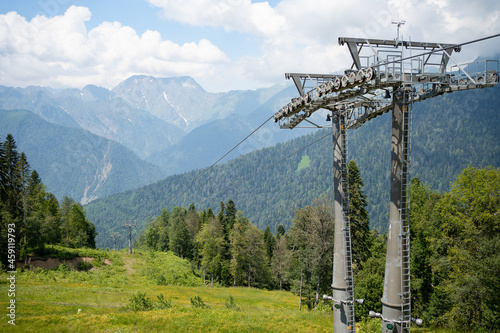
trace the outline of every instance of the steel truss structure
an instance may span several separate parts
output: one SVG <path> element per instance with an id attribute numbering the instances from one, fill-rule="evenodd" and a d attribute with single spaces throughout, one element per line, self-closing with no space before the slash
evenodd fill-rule
<path id="1" fill-rule="evenodd" d="M 412 93 L 414 103 L 446 93 L 463 90 L 490 87 L 498 83 L 499 62 L 495 60 L 485 60 L 459 65 L 453 61 L 452 52 L 459 52 L 461 47 L 448 44 L 385 40 L 352 38 L 340 37 L 339 45 L 347 45 L 353 58 L 353 65 L 342 74 L 311 74 L 289 73 L 285 74 L 286 79 L 292 79 L 300 95 L 278 111 L 273 118 L 275 122 L 279 122 L 281 128 L 292 129 L 308 118 L 318 109 L 328 109 L 331 113 L 347 116 L 347 129 L 355 128 L 392 108 L 391 93 L 398 93 L 397 89 L 405 89 Z M 372 55 L 363 55 L 362 51 L 367 49 L 372 51 Z M 451 68 L 447 66 L 450 60 L 455 64 Z M 411 54 L 405 58 L 405 52 Z M 412 54 L 421 51 L 417 56 Z M 313 123 L 313 126 L 322 127 Z"/>
<path id="2" fill-rule="evenodd" d="M 470 44 L 474 41 L 458 45 L 437 43 L 340 37 L 338 41 L 340 45 L 346 45 L 352 57 L 352 66 L 341 74 L 286 73 L 285 78 L 293 80 L 299 95 L 273 115 L 273 119 L 284 129 L 292 129 L 306 121 L 306 127 L 332 127 L 334 140 L 334 171 L 335 239 L 332 290 L 333 296 L 323 295 L 324 300 L 333 300 L 334 332 L 355 332 L 354 303 L 363 301 L 354 299 L 350 226 L 348 210 L 347 147 L 347 129 L 353 129 L 392 109 L 391 186 L 388 240 L 382 314 L 370 311 L 370 316 L 383 318 L 382 332 L 409 332 L 411 323 L 422 325 L 422 320 L 411 318 L 409 213 L 410 205 L 409 198 L 412 104 L 416 102 L 451 92 L 495 86 L 499 80 L 499 60 L 485 60 L 464 64 L 457 64 L 452 57 L 453 52 L 460 52 L 462 45 Z M 319 125 L 309 119 L 312 114 L 321 109 L 327 110 L 327 119 L 330 123 Z"/>

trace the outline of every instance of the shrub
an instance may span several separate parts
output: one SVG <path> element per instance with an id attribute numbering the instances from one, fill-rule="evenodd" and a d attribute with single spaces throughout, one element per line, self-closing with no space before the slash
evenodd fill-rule
<path id="1" fill-rule="evenodd" d="M 128 306 L 128 308 L 132 310 L 133 311 L 148 311 L 152 309 L 153 308 L 153 304 L 150 298 L 146 297 L 145 293 L 138 292 L 136 295 L 133 295 Z"/>
<path id="2" fill-rule="evenodd" d="M 332 313 L 333 311 L 333 306 L 332 301 L 320 301 L 317 306 L 315 310 L 320 312 L 327 313 Z"/>
<path id="3" fill-rule="evenodd" d="M 200 308 L 209 308 L 209 306 L 205 304 L 204 303 L 200 296 L 196 295 L 196 296 L 190 298 L 191 303 L 193 307 Z"/>
<path id="4" fill-rule="evenodd" d="M 160 309 L 158 310 L 170 308 L 172 307 L 172 303 L 170 299 L 165 299 L 163 294 L 161 293 L 158 295 L 157 296 L 158 300 L 155 302 L 154 307 L 156 309 Z"/>
<path id="5" fill-rule="evenodd" d="M 146 293 L 139 292 L 135 295 L 133 295 L 127 307 L 133 311 L 149 311 L 155 309 L 160 310 L 170 308 L 172 307 L 172 303 L 170 299 L 165 299 L 164 295 L 161 292 L 157 297 L 157 301 L 153 302 L 149 297 L 146 297 Z"/>
<path id="6" fill-rule="evenodd" d="M 58 266 L 56 270 L 59 271 L 64 272 L 68 272 L 69 270 L 69 269 L 65 262 L 63 260 Z"/>
<path id="7" fill-rule="evenodd" d="M 158 285 L 163 286 L 168 285 L 167 281 L 164 275 L 160 274 L 158 275 L 156 275 L 155 280 L 156 285 Z"/>
<path id="8" fill-rule="evenodd" d="M 82 261 L 78 262 L 78 270 L 81 271 L 86 271 L 90 270 L 93 266 L 90 262 L 89 262 Z"/>
<path id="9" fill-rule="evenodd" d="M 382 320 L 377 318 L 368 318 L 359 322 L 359 329 L 356 331 L 359 333 L 379 333 L 382 326 Z"/>
<path id="10" fill-rule="evenodd" d="M 229 301 L 225 303 L 226 307 L 226 308 L 231 309 L 235 309 L 237 307 L 234 301 L 234 298 L 231 294 L 229 297 Z"/>

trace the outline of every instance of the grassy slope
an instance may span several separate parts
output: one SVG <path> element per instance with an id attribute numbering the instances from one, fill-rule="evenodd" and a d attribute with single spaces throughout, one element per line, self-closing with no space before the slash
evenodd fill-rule
<path id="1" fill-rule="evenodd" d="M 106 257 L 112 261 L 112 266 L 97 263 L 98 269 L 87 272 L 77 272 L 65 269 L 29 271 L 17 273 L 16 292 L 16 326 L 8 325 L 6 316 L 8 303 L 6 274 L 0 274 L 0 332 L 196 332 L 331 332 L 333 327 L 331 314 L 326 311 L 298 312 L 298 297 L 288 292 L 258 290 L 244 287 L 230 288 L 210 288 L 202 285 L 202 279 L 191 274 L 188 262 L 169 254 L 134 254 L 130 256 L 123 251 L 100 252 L 97 255 L 102 262 Z M 154 301 L 160 293 L 172 301 L 172 309 L 133 312 L 125 307 L 136 292 L 142 292 Z M 164 272 L 169 283 L 175 278 L 178 284 L 183 276 L 189 286 L 170 285 L 160 286 L 154 282 L 158 272 Z M 357 332 L 379 332 L 381 323 L 375 320 L 363 325 Z M 209 308 L 202 309 L 191 306 L 190 298 L 198 294 Z M 229 310 L 225 305 L 231 295 L 237 307 Z M 79 253 L 83 256 L 96 256 L 97 251 Z M 429 332 L 420 330 L 412 330 L 418 332 Z"/>
<path id="2" fill-rule="evenodd" d="M 269 331 L 292 332 L 301 331 L 330 332 L 332 328 L 331 316 L 323 312 L 298 312 L 298 298 L 287 292 L 256 290 L 252 288 L 212 288 L 201 286 L 159 286 L 154 283 L 147 265 L 152 259 L 147 255 L 134 254 L 130 256 L 122 252 L 110 251 L 108 255 L 114 266 L 102 266 L 97 271 L 79 272 L 59 269 L 50 271 L 26 272 L 19 272 L 16 284 L 16 327 L 7 323 L 6 314 L 9 299 L 7 295 L 8 286 L 5 273 L 1 275 L 0 294 L 0 332 L 90 332 L 141 332 L 214 331 L 230 332 L 241 331 Z M 125 308 L 131 297 L 140 291 L 153 300 L 161 293 L 172 301 L 173 307 L 169 309 L 140 312 L 134 312 Z M 188 263 L 177 258 L 157 253 L 154 259 L 159 259 L 168 263 L 173 261 L 177 271 L 183 277 L 189 269 Z M 202 309 L 192 307 L 189 299 L 198 294 L 210 308 Z M 224 305 L 229 299 L 233 295 L 237 309 L 229 309 Z M 190 278 L 202 282 L 201 278 L 190 276 Z"/>

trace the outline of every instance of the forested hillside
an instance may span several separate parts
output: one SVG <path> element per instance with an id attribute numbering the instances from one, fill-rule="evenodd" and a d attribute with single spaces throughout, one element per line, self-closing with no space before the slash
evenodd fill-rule
<path id="1" fill-rule="evenodd" d="M 44 255 L 46 244 L 63 244 L 69 247 L 88 247 L 95 248 L 95 238 L 96 234 L 95 225 L 88 220 L 81 204 L 68 197 L 64 197 L 60 205 L 54 194 L 48 192 L 37 171 L 31 168 L 27 154 L 19 151 L 14 137 L 9 133 L 3 142 L 0 142 L 0 271 L 6 268 L 11 271 L 16 269 L 16 261 L 25 261 L 29 255 Z"/>
<path id="2" fill-rule="evenodd" d="M 241 156 L 225 164 L 216 166 L 201 177 L 197 178 L 203 170 L 173 176 L 146 187 L 101 199 L 85 206 L 101 235 L 98 240 L 98 246 L 110 246 L 109 232 L 119 231 L 123 220 L 137 219 L 143 226 L 148 217 L 159 215 L 161 209 L 194 204 L 197 208 L 218 207 L 220 202 L 231 198 L 252 222 L 262 229 L 269 225 L 273 232 L 280 223 L 289 229 L 295 209 L 311 204 L 314 198 L 328 191 L 332 183 L 332 137 L 328 136 L 329 130 L 321 130 L 309 135 Z M 476 167 L 500 166 L 500 116 L 498 112 L 500 87 L 488 89 L 459 92 L 416 103 L 413 108 L 412 174 L 439 191 L 448 190 L 450 182 L 468 165 Z M 390 131 L 391 114 L 387 113 L 348 133 L 349 159 L 356 160 L 365 183 L 371 227 L 386 232 L 389 194 Z M 252 175 L 317 140 L 314 144 L 257 175 Z"/>
<path id="3" fill-rule="evenodd" d="M 53 124 L 26 110 L 0 110 L 0 134 L 5 135 L 10 133 L 15 137 L 19 149 L 27 154 L 33 167 L 38 171 L 46 186 L 60 199 L 66 196 L 72 197 L 79 202 L 86 203 L 98 197 L 104 196 L 149 184 L 163 177 L 163 173 L 159 168 L 140 159 L 128 149 L 118 143 L 98 136 L 79 128 L 71 128 Z"/>

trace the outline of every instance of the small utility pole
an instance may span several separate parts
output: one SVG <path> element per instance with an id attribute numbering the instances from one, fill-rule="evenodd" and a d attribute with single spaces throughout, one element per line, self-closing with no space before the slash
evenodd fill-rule
<path id="1" fill-rule="evenodd" d="M 122 225 L 123 228 L 127 228 L 128 226 L 129 232 L 129 254 L 132 254 L 132 243 L 131 238 L 132 240 L 131 231 L 132 227 L 136 227 L 137 225 L 136 221 L 134 220 L 130 221 L 124 221 L 127 222 L 134 222 L 133 224 L 131 223 L 126 224 Z"/>
<path id="2" fill-rule="evenodd" d="M 118 236 L 119 238 L 119 233 L 115 232 L 113 233 L 112 233 L 110 237 L 113 238 L 114 242 L 114 250 L 117 250 L 116 244 L 117 240 Z"/>

